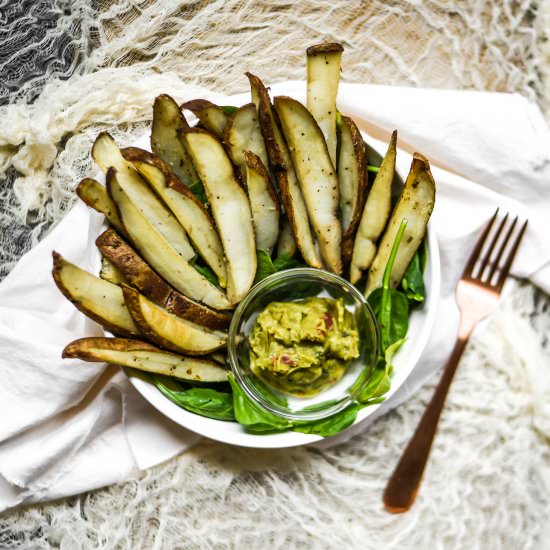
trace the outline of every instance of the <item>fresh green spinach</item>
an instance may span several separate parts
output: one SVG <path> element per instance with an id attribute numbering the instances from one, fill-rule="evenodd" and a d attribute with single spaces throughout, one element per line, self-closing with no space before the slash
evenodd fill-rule
<path id="1" fill-rule="evenodd" d="M 203 183 L 199 180 L 195 180 L 187 186 L 202 203 L 206 204 L 207 202 L 206 192 Z"/>
<path id="2" fill-rule="evenodd" d="M 238 110 L 238 107 L 234 106 L 220 106 L 220 107 L 224 112 L 227 116 L 231 116 L 232 114 Z"/>
<path id="3" fill-rule="evenodd" d="M 219 285 L 219 279 L 210 267 L 202 263 L 200 263 L 196 255 L 195 258 L 190 261 L 191 264 L 194 268 L 196 270 L 204 276 L 208 281 L 217 286 Z"/>
<path id="4" fill-rule="evenodd" d="M 236 420 L 246 428 L 246 430 L 252 433 L 272 433 L 281 431 L 285 431 L 292 428 L 292 423 L 285 419 L 277 416 L 259 406 L 250 400 L 234 379 L 230 373 L 229 379 L 233 393 L 233 407 Z"/>
<path id="5" fill-rule="evenodd" d="M 401 286 L 404 291 L 407 298 L 410 302 L 415 302 L 420 303 L 424 301 L 425 297 L 425 286 L 420 264 L 420 257 L 418 251 L 414 256 L 401 282 Z"/>
<path id="6" fill-rule="evenodd" d="M 396 289 L 390 288 L 390 279 L 392 270 L 397 252 L 406 227 L 406 220 L 403 220 L 396 235 L 384 272 L 382 287 L 375 290 L 368 296 L 368 300 L 373 310 L 378 321 L 380 333 L 382 356 L 390 346 L 401 339 L 405 338 L 408 330 L 409 310 L 409 303 L 406 295 L 402 292 Z"/>
<path id="7" fill-rule="evenodd" d="M 274 260 L 272 260 L 270 254 L 266 251 L 261 249 L 257 249 L 257 269 L 254 284 L 277 272 L 288 269 L 305 266 L 301 262 L 293 258 L 290 254 L 286 253 L 279 256 Z"/>
<path id="8" fill-rule="evenodd" d="M 301 422 L 296 422 L 291 430 L 309 434 L 314 434 L 326 437 L 335 435 L 343 430 L 353 424 L 357 416 L 358 411 L 363 407 L 358 404 L 352 404 L 341 411 L 329 417 L 315 421 Z"/>
<path id="9" fill-rule="evenodd" d="M 158 376 L 152 375 L 153 382 L 162 394 L 179 406 L 196 414 L 210 418 L 227 421 L 231 421 L 235 420 L 235 415 L 233 409 L 233 395 L 229 392 L 224 392 L 206 387 L 188 387 L 180 386 L 171 381 L 166 383 Z"/>
<path id="10" fill-rule="evenodd" d="M 275 433 L 289 430 L 319 435 L 325 437 L 334 435 L 353 423 L 362 405 L 352 404 L 342 411 L 327 418 L 315 421 L 291 421 L 277 416 L 262 408 L 250 400 L 231 375 L 228 375 L 233 392 L 235 416 L 238 422 L 245 426 L 246 432 L 260 434 Z"/>

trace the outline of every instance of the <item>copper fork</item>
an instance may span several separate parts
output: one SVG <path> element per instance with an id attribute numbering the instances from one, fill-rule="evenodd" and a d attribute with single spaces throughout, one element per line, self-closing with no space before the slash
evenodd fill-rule
<path id="1" fill-rule="evenodd" d="M 507 213 L 491 236 L 491 231 L 497 219 L 499 210 L 497 210 L 478 240 L 467 262 L 456 290 L 456 297 L 461 315 L 457 340 L 435 392 L 387 485 L 384 494 L 384 505 L 390 513 L 401 513 L 410 509 L 417 495 L 445 400 L 459 361 L 472 331 L 478 322 L 494 311 L 527 225 L 527 220 L 511 241 L 518 221 L 517 217 L 509 225 Z M 509 226 L 505 235 L 501 238 L 506 227 Z"/>

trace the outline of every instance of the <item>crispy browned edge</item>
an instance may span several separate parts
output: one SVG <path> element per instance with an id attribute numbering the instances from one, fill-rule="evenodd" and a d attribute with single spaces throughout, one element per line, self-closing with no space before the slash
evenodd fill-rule
<path id="1" fill-rule="evenodd" d="M 179 117 L 184 127 L 188 127 L 189 125 L 186 119 L 177 103 L 170 95 L 166 94 L 160 94 L 155 98 L 153 106 L 153 114 L 156 108 L 160 106 L 161 101 L 168 101 L 173 103 L 179 113 Z"/>
<path id="2" fill-rule="evenodd" d="M 420 163 L 423 165 L 426 172 L 429 176 L 433 183 L 435 189 L 435 181 L 431 172 L 430 164 L 428 158 L 422 154 L 414 151 L 413 155 L 413 159 L 411 167 L 411 171 L 417 171 Z M 396 131 L 393 132 L 396 133 Z M 393 139 L 393 133 L 392 136 Z"/>
<path id="3" fill-rule="evenodd" d="M 368 181 L 366 169 L 366 153 L 364 141 L 357 126 L 351 117 L 346 116 L 342 116 L 342 124 L 348 126 L 351 135 L 354 151 L 355 160 L 357 165 L 357 169 L 361 179 L 357 191 L 357 199 L 354 211 L 349 226 L 342 236 L 342 259 L 344 264 L 349 263 L 352 255 L 355 235 L 363 210 L 366 198 L 366 190 Z"/>
<path id="4" fill-rule="evenodd" d="M 270 111 L 278 124 L 277 117 L 277 113 L 271 109 L 271 101 L 267 90 L 260 78 L 248 72 L 245 74 L 249 80 L 251 87 L 254 87 L 259 97 L 258 116 L 262 133 L 268 154 L 269 162 L 273 171 L 286 170 L 286 166 L 280 150 L 277 144 L 271 123 Z"/>
<path id="5" fill-rule="evenodd" d="M 274 173 L 275 181 L 280 192 L 280 196 L 295 239 L 298 249 L 302 251 L 300 238 L 297 234 L 295 212 L 292 203 L 292 199 L 290 195 L 287 174 L 287 167 L 276 140 L 272 125 L 270 113 L 273 117 L 274 123 L 279 126 L 277 112 L 272 108 L 270 99 L 266 88 L 260 78 L 248 72 L 246 74 L 250 84 L 257 92 L 259 99 L 258 115 L 261 129 L 268 155 L 270 166 Z"/>
<path id="6" fill-rule="evenodd" d="M 96 245 L 102 253 L 106 257 L 122 272 L 128 283 L 140 290 L 146 297 L 175 315 L 211 329 L 218 330 L 228 329 L 232 316 L 214 310 L 191 299 L 174 289 L 149 266 L 130 245 L 123 240 L 113 229 L 108 229 L 97 238 Z"/>
<path id="7" fill-rule="evenodd" d="M 323 43 L 311 46 L 306 49 L 306 54 L 308 57 L 321 54 L 336 53 L 341 53 L 344 49 L 342 45 L 339 43 L 332 42 L 334 43 Z"/>
<path id="8" fill-rule="evenodd" d="M 278 197 L 274 187 L 273 187 L 270 176 L 260 157 L 251 151 L 248 150 L 244 152 L 245 161 L 248 167 L 254 170 L 260 174 L 267 182 L 267 189 L 269 194 L 280 214 L 281 210 Z"/>
<path id="9" fill-rule="evenodd" d="M 214 351 L 223 347 L 223 346 L 205 351 L 198 351 L 186 349 L 179 346 L 175 343 L 159 335 L 147 321 L 142 313 L 141 304 L 141 296 L 138 291 L 126 285 L 121 286 L 126 304 L 131 315 L 137 325 L 145 337 L 160 346 L 167 349 L 180 353 L 184 353 L 190 355 L 206 355 Z"/>
<path id="10" fill-rule="evenodd" d="M 124 336 L 135 336 L 136 334 L 129 332 L 122 328 L 112 324 L 96 314 L 83 307 L 81 303 L 72 296 L 66 287 L 65 287 L 61 278 L 61 272 L 65 263 L 69 263 L 56 251 L 52 251 L 53 263 L 52 275 L 56 285 L 61 292 L 75 307 L 77 309 L 89 318 L 101 325 L 106 330 L 114 334 Z"/>
<path id="11" fill-rule="evenodd" d="M 75 340 L 68 344 L 64 349 L 62 353 L 62 358 L 78 358 L 91 361 L 105 361 L 102 359 L 97 359 L 90 350 L 98 348 L 104 349 L 128 352 L 137 351 L 147 351 L 163 353 L 168 353 L 146 342 L 139 340 L 123 338 L 91 337 L 86 337 Z"/>
<path id="12" fill-rule="evenodd" d="M 209 125 L 208 120 L 207 122 L 208 115 L 203 112 L 209 110 L 214 110 L 218 111 L 225 116 L 227 122 L 229 117 L 221 107 L 207 100 L 203 99 L 196 99 L 183 103 L 180 107 L 180 109 L 186 109 L 191 111 L 199 120 L 202 124 L 208 127 Z M 223 130 L 220 136 L 217 132 L 213 133 L 219 138 L 221 138 L 223 134 Z"/>
<path id="13" fill-rule="evenodd" d="M 186 102 L 181 105 L 180 108 L 189 110 L 196 114 L 206 109 L 213 108 L 221 110 L 221 107 L 210 101 L 205 99 L 195 99 Z"/>
<path id="14" fill-rule="evenodd" d="M 76 188 L 76 192 L 78 196 L 86 205 L 100 213 L 104 215 L 111 225 L 112 225 L 122 232 L 124 231 L 122 222 L 120 219 L 116 206 L 114 212 L 108 211 L 109 212 L 104 212 L 98 209 L 96 203 L 92 201 L 89 201 L 87 195 L 83 192 L 83 188 L 85 184 L 89 182 L 93 185 L 101 185 L 98 181 L 92 178 L 86 177 L 81 180 Z"/>

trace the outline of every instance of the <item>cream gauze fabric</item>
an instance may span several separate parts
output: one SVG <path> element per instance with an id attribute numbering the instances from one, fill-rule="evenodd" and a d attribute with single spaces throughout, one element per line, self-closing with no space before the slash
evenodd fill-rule
<path id="1" fill-rule="evenodd" d="M 220 0 L 207 2 L 100 0 L 4 2 L 0 0 L 0 14 L 18 22 L 0 28 L 0 121 L 0 276 L 5 275 L 23 251 L 28 249 L 74 204 L 74 187 L 83 176 L 95 173 L 88 151 L 99 131 L 108 130 L 121 145 L 130 144 L 151 118 L 151 103 L 158 93 L 168 93 L 178 101 L 192 97 L 196 85 L 228 94 L 246 91 L 245 69 L 260 75 L 267 84 L 305 77 L 305 47 L 326 40 L 337 40 L 345 46 L 342 77 L 344 81 L 517 92 L 535 101 L 550 115 L 549 46 L 544 34 L 550 26 L 550 2 L 474 1 L 301 1 L 297 2 Z M 538 411 L 549 389 L 537 384 L 536 367 L 550 362 L 547 336 L 550 329 L 548 299 L 529 286 L 515 286 L 494 318 L 476 333 L 461 365 L 417 503 L 408 515 L 391 516 L 383 511 L 380 494 L 431 393 L 431 386 L 346 444 L 329 449 L 300 449 L 262 453 L 207 442 L 127 483 L 57 503 L 12 512 L 0 518 L 0 548 L 337 548 L 546 548 L 550 534 L 550 466 L 549 427 L 537 425 Z M 27 38 L 39 28 L 35 41 Z"/>

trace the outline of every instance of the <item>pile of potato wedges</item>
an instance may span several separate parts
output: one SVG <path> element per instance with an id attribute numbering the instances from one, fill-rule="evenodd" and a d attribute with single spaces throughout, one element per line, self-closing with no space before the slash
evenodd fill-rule
<path id="1" fill-rule="evenodd" d="M 259 77 L 247 72 L 252 102 L 237 108 L 220 106 L 199 98 L 180 105 L 164 94 L 154 100 L 150 152 L 133 147 L 120 149 L 108 133 L 100 133 L 92 149 L 92 157 L 105 176 L 105 185 L 87 177 L 77 187 L 78 196 L 92 208 L 104 214 L 109 226 L 95 241 L 103 259 L 99 276 L 92 275 L 53 253 L 53 277 L 61 292 L 83 313 L 104 327 L 113 337 L 84 338 L 68 344 L 63 356 L 110 363 L 194 381 L 219 382 L 227 380 L 224 352 L 232 311 L 249 291 L 255 280 L 258 249 L 272 256 L 296 257 L 309 266 L 346 276 L 354 284 L 365 282 L 365 294 L 379 287 L 395 234 L 404 218 L 408 224 L 393 267 L 391 282 L 396 287 L 423 239 L 435 199 L 435 187 L 426 158 L 415 153 L 409 175 L 397 201 L 391 199 L 395 173 L 397 133 L 393 133 L 385 156 L 369 186 L 366 146 L 354 119 L 339 113 L 336 104 L 343 48 L 340 44 L 326 43 L 307 49 L 307 106 L 287 96 L 271 98 Z M 184 116 L 189 111 L 197 122 L 192 127 Z"/>

